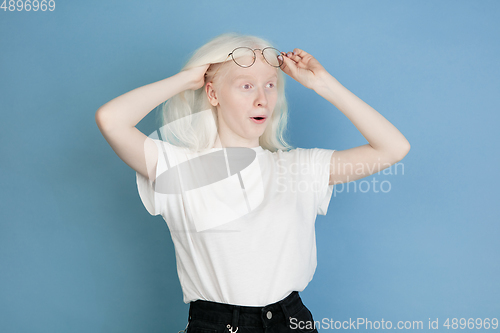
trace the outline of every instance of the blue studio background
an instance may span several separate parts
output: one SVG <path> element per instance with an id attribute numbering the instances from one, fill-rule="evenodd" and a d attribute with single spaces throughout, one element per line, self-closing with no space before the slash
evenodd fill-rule
<path id="1" fill-rule="evenodd" d="M 317 320 L 347 321 L 362 318 L 373 321 L 422 321 L 427 331 L 429 321 L 439 320 L 439 332 L 447 318 L 500 318 L 500 279 L 498 143 L 500 70 L 498 65 L 500 1 L 252 1 L 56 1 L 56 11 L 35 12 L 0 10 L 0 185 L 0 332 L 176 332 L 186 327 L 188 306 L 183 303 L 169 230 L 161 216 L 150 217 L 138 197 L 134 171 L 117 157 L 97 128 L 94 117 L 97 107 L 130 90 L 175 74 L 196 49 L 220 33 L 233 31 L 265 37 L 285 52 L 300 47 L 315 56 L 336 79 L 393 123 L 411 143 L 411 150 L 398 166 L 350 184 L 350 189 L 338 185 L 326 214 L 316 220 L 318 264 L 314 279 L 300 295 Z M 316 94 L 287 77 L 291 142 L 294 146 L 342 150 L 368 143 L 349 120 L 336 108 Z M 137 127 L 147 135 L 157 128 L 153 111 Z"/>

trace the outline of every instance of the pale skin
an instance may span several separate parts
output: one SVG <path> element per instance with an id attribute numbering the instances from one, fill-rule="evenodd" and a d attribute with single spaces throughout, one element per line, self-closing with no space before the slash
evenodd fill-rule
<path id="1" fill-rule="evenodd" d="M 240 67 L 232 61 L 223 65 L 230 69 L 223 82 L 216 84 L 210 80 L 205 86 L 205 92 L 210 103 L 217 108 L 219 123 L 218 139 L 214 147 L 259 147 L 259 138 L 264 132 L 270 120 L 266 120 L 263 124 L 256 124 L 250 117 L 257 116 L 264 116 L 270 119 L 275 107 L 278 98 L 277 83 L 277 69 L 266 63 L 261 54 L 257 54 L 257 59 L 251 67 L 246 68 Z"/>
<path id="2" fill-rule="evenodd" d="M 99 129 L 116 154 L 130 167 L 150 180 L 154 180 L 158 157 L 155 143 L 135 127 L 156 106 L 178 93 L 188 89 L 195 90 L 205 86 L 205 92 L 210 103 L 217 107 L 219 118 L 219 138 L 214 147 L 255 147 L 259 145 L 258 141 L 269 121 L 262 124 L 254 124 L 249 117 L 264 114 L 270 117 L 277 99 L 275 69 L 260 59 L 250 68 L 241 68 L 234 64 L 226 82 L 219 86 L 209 82 L 205 83 L 204 76 L 209 64 L 181 72 L 171 77 L 137 88 L 114 99 L 99 108 L 95 116 Z M 354 125 L 369 143 L 345 150 L 336 151 L 332 154 L 329 185 L 333 185 L 356 180 L 378 172 L 401 160 L 409 152 L 410 144 L 397 128 L 375 110 L 352 93 L 331 76 L 314 57 L 299 48 L 293 52 L 283 53 L 284 63 L 280 69 L 307 88 L 312 89 L 339 109 Z"/>

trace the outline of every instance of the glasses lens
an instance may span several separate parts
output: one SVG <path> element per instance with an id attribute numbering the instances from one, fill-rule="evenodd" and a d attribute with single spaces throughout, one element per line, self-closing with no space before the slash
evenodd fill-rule
<path id="1" fill-rule="evenodd" d="M 240 66 L 243 67 L 248 67 L 252 66 L 255 60 L 255 54 L 253 50 L 249 48 L 245 47 L 240 47 L 233 50 L 232 55 L 233 60 Z"/>
<path id="2" fill-rule="evenodd" d="M 284 62 L 277 57 L 280 56 L 280 51 L 274 48 L 266 48 L 263 50 L 263 54 L 265 59 L 271 66 L 276 67 L 280 67 L 282 64 Z"/>

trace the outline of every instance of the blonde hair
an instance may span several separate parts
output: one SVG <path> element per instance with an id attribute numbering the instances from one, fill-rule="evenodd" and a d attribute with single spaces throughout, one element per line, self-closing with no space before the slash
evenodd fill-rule
<path id="1" fill-rule="evenodd" d="M 212 148 L 217 137 L 218 124 L 217 115 L 217 108 L 209 103 L 205 90 L 206 83 L 212 80 L 216 84 L 213 75 L 227 58 L 228 54 L 238 47 L 244 46 L 252 48 L 262 48 L 273 45 L 262 38 L 234 33 L 225 33 L 214 38 L 194 52 L 194 53 L 182 69 L 186 70 L 206 64 L 212 64 L 206 72 L 205 83 L 204 87 L 196 90 L 186 90 L 172 97 L 161 105 L 158 121 L 161 125 L 160 131 L 163 140 L 175 145 L 188 148 L 197 152 Z M 277 70 L 278 78 L 277 83 L 278 99 L 269 124 L 259 139 L 259 144 L 262 148 L 272 151 L 294 149 L 286 142 L 285 135 L 287 127 L 288 109 L 284 91 L 285 87 L 285 76 L 281 70 Z M 228 70 L 217 71 L 217 80 L 219 81 L 223 79 Z"/>

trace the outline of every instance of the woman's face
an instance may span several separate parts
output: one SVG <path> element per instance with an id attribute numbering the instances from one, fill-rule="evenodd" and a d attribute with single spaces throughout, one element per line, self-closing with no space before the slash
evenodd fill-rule
<path id="1" fill-rule="evenodd" d="M 236 65 L 232 60 L 224 65 L 231 66 L 222 83 L 213 88 L 212 83 L 207 83 L 207 93 L 211 104 L 217 107 L 219 127 L 219 136 L 225 146 L 255 147 L 259 145 L 259 138 L 264 132 L 269 123 L 278 98 L 277 83 L 277 68 L 270 66 L 263 58 L 261 53 L 256 50 L 257 58 L 251 67 L 245 68 Z M 262 116 L 266 118 L 262 123 L 255 122 L 252 117 Z"/>

